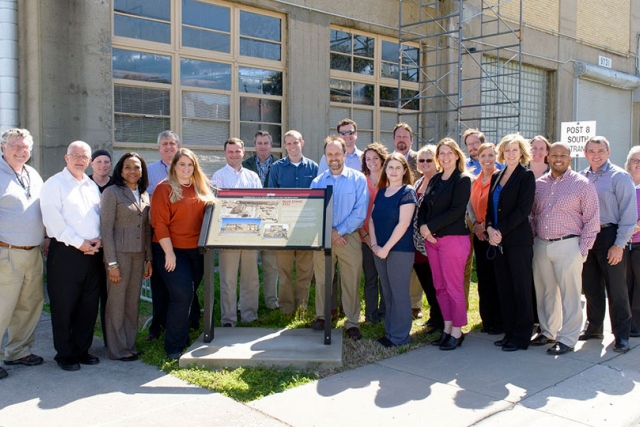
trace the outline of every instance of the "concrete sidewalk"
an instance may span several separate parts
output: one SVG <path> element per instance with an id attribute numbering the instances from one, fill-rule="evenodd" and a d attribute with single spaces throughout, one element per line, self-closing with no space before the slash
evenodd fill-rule
<path id="1" fill-rule="evenodd" d="M 0 381 L 0 427 L 45 425 L 52 426 L 120 425 L 161 426 L 192 425 L 239 426 L 268 426 L 417 425 L 468 426 L 519 425 L 569 426 L 636 425 L 640 423 L 640 339 L 631 339 L 632 350 L 623 356 L 612 351 L 613 336 L 608 332 L 603 341 L 579 342 L 576 352 L 558 357 L 547 356 L 545 347 L 532 347 L 527 351 L 505 353 L 492 344 L 495 337 L 477 333 L 468 334 L 461 348 L 448 353 L 429 346 L 252 402 L 246 405 L 190 385 L 140 362 L 126 363 L 108 360 L 105 349 L 97 339 L 91 352 L 102 358 L 97 366 L 83 366 L 79 372 L 63 372 L 54 362 L 49 315 L 44 314 L 37 331 L 35 352 L 45 357 L 45 365 L 35 367 L 8 366 L 9 378 Z"/>

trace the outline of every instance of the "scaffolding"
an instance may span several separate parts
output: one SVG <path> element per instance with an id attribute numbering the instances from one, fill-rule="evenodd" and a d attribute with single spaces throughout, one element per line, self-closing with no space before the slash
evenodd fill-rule
<path id="1" fill-rule="evenodd" d="M 522 0 L 399 0 L 399 52 L 400 64 L 408 64 L 409 58 L 404 54 L 403 43 L 418 43 L 420 47 L 419 82 L 420 91 L 412 98 L 400 98 L 398 105 L 398 120 L 406 120 L 408 115 L 417 115 L 418 128 L 415 132 L 419 146 L 429 143 L 436 143 L 442 138 L 448 136 L 458 141 L 467 128 L 478 128 L 484 132 L 489 141 L 497 142 L 506 133 L 517 132 L 520 128 L 520 102 L 522 90 Z M 408 111 L 402 107 L 418 99 L 420 103 L 420 111 Z M 401 94 L 402 73 L 398 74 L 398 93 Z"/>

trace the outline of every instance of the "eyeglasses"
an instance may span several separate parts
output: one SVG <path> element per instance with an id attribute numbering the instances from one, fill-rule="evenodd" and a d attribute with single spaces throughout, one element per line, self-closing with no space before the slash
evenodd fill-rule
<path id="1" fill-rule="evenodd" d="M 349 135 L 353 135 L 357 132 L 354 130 L 348 130 L 344 131 L 339 131 L 339 134 L 345 136 Z"/>
<path id="2" fill-rule="evenodd" d="M 635 165 L 636 164 L 640 163 L 640 159 L 632 158 L 628 160 L 630 161 L 630 163 Z"/>
<path id="3" fill-rule="evenodd" d="M 73 153 L 69 154 L 74 160 L 81 160 L 85 162 L 92 160 L 90 158 L 84 155 L 81 155 Z"/>
<path id="4" fill-rule="evenodd" d="M 418 159 L 418 162 L 421 163 L 432 163 L 434 160 L 430 158 L 428 159 Z"/>

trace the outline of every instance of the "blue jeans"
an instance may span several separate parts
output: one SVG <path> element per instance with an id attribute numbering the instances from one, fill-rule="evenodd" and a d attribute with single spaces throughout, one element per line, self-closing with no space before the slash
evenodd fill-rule
<path id="1" fill-rule="evenodd" d="M 168 355 L 182 352 L 188 346 L 190 317 L 192 302 L 195 297 L 195 290 L 201 281 L 204 273 L 204 259 L 197 248 L 189 249 L 182 249 L 174 248 L 176 259 L 176 266 L 174 270 L 168 273 L 164 267 L 165 257 L 164 253 L 155 253 L 158 257 L 154 260 L 159 267 L 159 272 L 168 292 L 168 300 L 166 322 L 166 331 L 164 347 Z"/>

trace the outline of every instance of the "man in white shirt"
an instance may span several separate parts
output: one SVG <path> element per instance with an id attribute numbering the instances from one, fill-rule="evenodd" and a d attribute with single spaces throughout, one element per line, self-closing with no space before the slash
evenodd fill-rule
<path id="1" fill-rule="evenodd" d="M 231 250 L 227 249 L 219 251 L 221 322 L 224 327 L 231 327 L 237 324 L 237 300 L 238 272 L 240 268 L 240 305 L 241 322 L 250 322 L 258 320 L 259 281 L 257 264 L 258 250 Z M 254 172 L 242 167 L 242 162 L 245 151 L 243 141 L 237 138 L 230 138 L 224 144 L 224 151 L 227 162 L 225 166 L 213 174 L 211 182 L 215 187 L 224 189 L 243 188 L 263 188 L 259 176 Z"/>
<path id="2" fill-rule="evenodd" d="M 102 260 L 100 228 L 100 194 L 98 188 L 85 173 L 91 159 L 91 148 L 86 142 L 76 141 L 69 145 L 65 158 L 66 166 L 64 170 L 47 180 L 43 185 L 40 202 L 43 219 L 47 234 L 51 239 L 47 260 L 48 290 L 50 301 L 54 346 L 57 352 L 55 359 L 62 370 L 75 371 L 80 369 L 80 364 L 91 365 L 99 363 L 99 359 L 88 352 L 93 340 L 93 331 L 96 320 L 98 307 L 99 283 L 104 271 Z"/>

